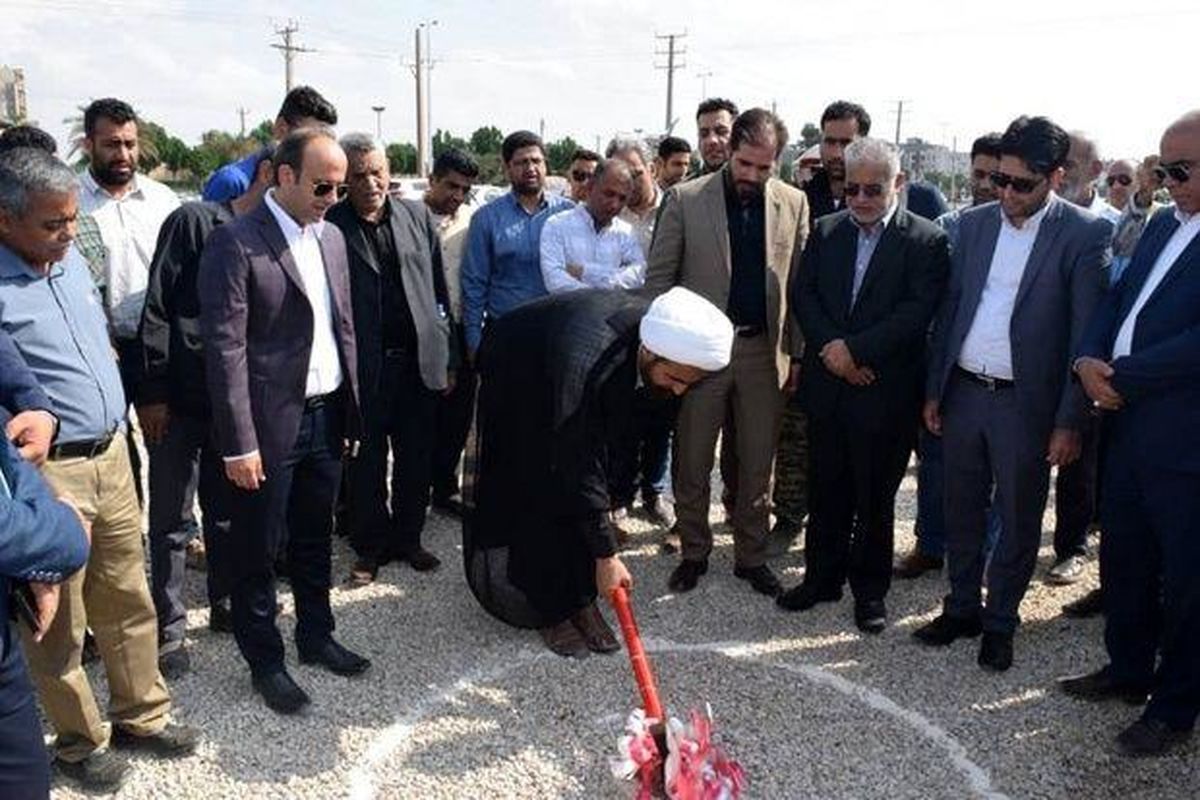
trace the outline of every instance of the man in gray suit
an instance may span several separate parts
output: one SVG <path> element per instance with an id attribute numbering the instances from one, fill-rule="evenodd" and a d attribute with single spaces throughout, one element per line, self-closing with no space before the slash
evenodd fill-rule
<path id="1" fill-rule="evenodd" d="M 932 346 L 924 416 L 929 431 L 944 438 L 946 481 L 945 498 L 948 568 L 952 588 L 940 616 L 913 634 L 924 643 L 939 646 L 983 633 L 978 663 L 999 672 L 1012 665 L 1012 637 L 1019 621 L 1018 609 L 1036 563 L 1051 466 L 1064 467 L 1080 456 L 1080 433 L 1089 412 L 1080 386 L 1070 378 L 1070 355 L 1079 342 L 1088 316 L 1102 294 L 1108 255 L 1110 224 L 1056 196 L 1069 146 L 1068 134 L 1048 119 L 1018 117 L 1002 137 L 999 169 L 991 176 L 1000 200 L 964 212 L 953 254 L 951 279 Z M 988 599 L 982 607 L 981 586 L 985 561 L 985 515 L 993 488 L 1004 528 L 988 568 Z"/>

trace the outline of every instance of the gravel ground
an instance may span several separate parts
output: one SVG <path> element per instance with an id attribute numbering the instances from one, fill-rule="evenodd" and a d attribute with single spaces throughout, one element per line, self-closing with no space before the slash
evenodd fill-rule
<path id="1" fill-rule="evenodd" d="M 710 702 L 726 747 L 748 769 L 750 798 L 1194 798 L 1200 796 L 1200 775 L 1194 742 L 1172 758 L 1134 762 L 1115 755 L 1111 737 L 1137 714 L 1128 706 L 1079 703 L 1056 691 L 1053 679 L 1102 664 L 1102 621 L 1067 621 L 1059 607 L 1096 585 L 1095 564 L 1081 585 L 1057 589 L 1039 582 L 1052 554 L 1047 538 L 1038 575 L 1024 602 L 1014 668 L 1001 675 L 986 674 L 975 663 L 977 639 L 934 652 L 918 646 L 908 634 L 936 613 L 946 584 L 940 576 L 895 583 L 889 598 L 890 626 L 880 637 L 864 637 L 853 627 L 851 599 L 798 615 L 785 614 L 732 576 L 732 541 L 722 524 L 710 572 L 692 594 L 674 597 L 665 588 L 675 558 L 657 553 L 659 531 L 634 518 L 627 560 L 636 579 L 636 607 L 668 707 L 677 714 Z M 622 654 L 567 661 L 544 652 L 535 634 L 510 630 L 487 616 L 474 602 L 462 578 L 457 521 L 431 513 L 426 543 L 446 562 L 440 572 L 422 576 L 403 566 L 388 566 L 373 587 L 334 590 L 339 639 L 375 662 L 369 674 L 351 681 L 297 663 L 291 649 L 288 668 L 315 700 L 303 718 L 280 718 L 257 699 L 231 637 L 208 633 L 206 609 L 189 614 L 193 672 L 172 686 L 179 719 L 203 728 L 205 740 L 197 755 L 174 763 L 139 758 L 121 798 L 627 798 L 633 791 L 609 776 L 606 763 L 637 693 Z M 899 498 L 897 550 L 910 549 L 915 487 L 910 476 Z M 798 547 L 776 563 L 789 586 L 803 575 L 803 553 Z M 347 546 L 336 543 L 335 580 L 344 580 L 351 562 Z M 189 573 L 189 593 L 202 606 L 202 574 Z M 285 593 L 283 623 L 289 642 L 293 606 Z M 91 667 L 92 680 L 103 703 L 103 671 Z M 58 799 L 82 796 L 65 783 L 56 789 Z"/>

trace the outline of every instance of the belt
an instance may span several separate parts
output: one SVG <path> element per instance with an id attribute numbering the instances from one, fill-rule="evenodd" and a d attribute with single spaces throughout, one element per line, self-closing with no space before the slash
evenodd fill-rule
<path id="1" fill-rule="evenodd" d="M 340 401 L 343 393 L 343 388 L 339 386 L 338 388 L 331 392 L 306 398 L 304 405 L 305 412 L 322 408 L 330 404 Z"/>
<path id="2" fill-rule="evenodd" d="M 112 433 L 98 439 L 69 442 L 55 445 L 50 448 L 47 458 L 51 460 L 59 460 L 75 458 L 89 459 L 104 454 L 115 438 L 116 434 Z"/>
<path id="3" fill-rule="evenodd" d="M 738 337 L 747 338 L 758 336 L 765 332 L 765 325 L 735 325 L 734 328 L 735 333 Z"/>
<path id="4" fill-rule="evenodd" d="M 1013 380 L 1007 379 L 996 378 L 972 372 L 957 365 L 955 369 L 958 374 L 967 380 L 983 387 L 989 391 L 996 391 L 1004 389 L 1010 389 L 1015 385 Z"/>

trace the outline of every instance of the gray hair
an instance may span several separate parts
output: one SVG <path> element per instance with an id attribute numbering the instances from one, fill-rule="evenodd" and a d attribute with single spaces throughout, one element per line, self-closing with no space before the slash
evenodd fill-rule
<path id="1" fill-rule="evenodd" d="M 592 186 L 598 185 L 605 175 L 608 172 L 619 173 L 627 181 L 632 181 L 632 171 L 628 164 L 623 160 L 619 158 L 610 158 L 599 161 L 592 178 Z"/>
<path id="2" fill-rule="evenodd" d="M 644 166 L 649 166 L 652 162 L 653 157 L 646 143 L 639 139 L 628 137 L 617 137 L 610 141 L 605 152 L 605 157 L 610 159 L 614 157 L 618 157 L 632 151 L 637 152 L 641 159 Z"/>
<path id="3" fill-rule="evenodd" d="M 377 152 L 386 156 L 386 151 L 381 143 L 369 134 L 361 132 L 353 132 L 345 135 L 340 139 L 339 144 L 348 157 L 359 156 Z"/>
<path id="4" fill-rule="evenodd" d="M 844 151 L 844 159 L 847 171 L 859 165 L 868 165 L 886 167 L 888 180 L 894 179 L 900 173 L 900 160 L 898 151 L 892 144 L 879 139 L 864 137 L 851 142 Z"/>
<path id="5" fill-rule="evenodd" d="M 38 148 L 22 147 L 0 154 L 0 210 L 19 218 L 26 213 L 32 195 L 42 193 L 65 194 L 77 191 L 77 177 L 69 167 L 54 156 Z"/>

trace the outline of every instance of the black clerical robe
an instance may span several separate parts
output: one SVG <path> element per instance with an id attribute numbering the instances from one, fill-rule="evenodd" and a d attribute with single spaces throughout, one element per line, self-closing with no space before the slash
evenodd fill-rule
<path id="1" fill-rule="evenodd" d="M 595 599 L 594 559 L 614 554 L 616 544 L 606 516 L 608 509 L 608 454 L 629 417 L 637 378 L 638 327 L 650 300 L 621 290 L 583 290 L 544 298 L 524 305 L 487 324 L 478 357 L 480 377 L 475 474 L 464 519 L 464 554 L 468 583 L 487 612 L 517 627 L 544 627 L 560 623 Z"/>

